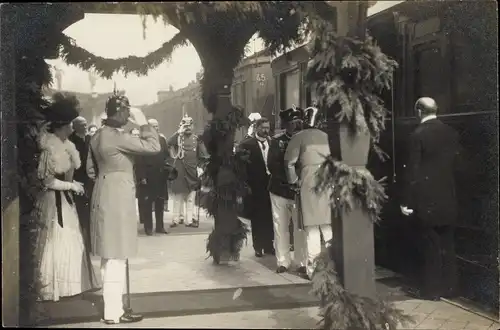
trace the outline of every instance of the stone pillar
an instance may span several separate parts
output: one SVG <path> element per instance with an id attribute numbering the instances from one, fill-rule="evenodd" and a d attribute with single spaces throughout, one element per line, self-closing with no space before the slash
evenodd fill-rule
<path id="1" fill-rule="evenodd" d="M 19 209 L 17 167 L 17 127 L 15 109 L 15 40 L 13 30 L 13 15 L 12 5 L 7 4 L 2 6 L 0 14 L 0 33 L 1 37 L 0 41 L 1 91 L 1 100 L 0 104 L 2 117 L 1 124 L 1 167 L 2 174 L 1 178 L 2 210 L 1 218 L 2 222 L 2 316 L 3 326 L 16 328 L 19 324 Z"/>

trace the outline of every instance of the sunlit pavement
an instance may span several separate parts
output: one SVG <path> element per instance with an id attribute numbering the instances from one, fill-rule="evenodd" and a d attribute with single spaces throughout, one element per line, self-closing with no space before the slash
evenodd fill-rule
<path id="1" fill-rule="evenodd" d="M 278 274 L 274 271 L 275 263 L 274 257 L 270 256 L 259 259 L 254 257 L 250 236 L 243 249 L 240 261 L 222 266 L 214 266 L 211 259 L 207 259 L 206 248 L 206 239 L 209 231 L 190 234 L 188 228 L 184 228 L 182 234 L 172 235 L 139 236 L 139 251 L 137 256 L 129 260 L 130 266 L 130 285 L 131 293 L 190 291 L 227 288 L 242 289 L 255 286 L 271 285 L 275 286 L 308 283 L 294 274 Z M 239 311 L 228 313 L 218 313 L 152 318 L 146 318 L 141 323 L 118 325 L 112 327 L 130 327 L 193 328 L 283 328 L 306 329 L 316 328 L 319 320 L 317 307 L 274 310 Z M 444 302 L 433 302 L 412 299 L 396 302 L 397 306 L 414 317 L 416 323 L 405 327 L 401 325 L 401 329 L 449 329 L 488 330 L 500 328 L 499 324 L 485 318 Z M 52 326 L 69 328 L 82 327 L 103 327 L 100 322 Z M 205 228 L 211 228 L 212 219 L 202 216 L 199 220 L 205 224 Z M 167 229 L 171 219 L 171 212 L 165 212 L 165 224 Z M 94 263 L 98 272 L 99 260 L 95 258 Z"/>

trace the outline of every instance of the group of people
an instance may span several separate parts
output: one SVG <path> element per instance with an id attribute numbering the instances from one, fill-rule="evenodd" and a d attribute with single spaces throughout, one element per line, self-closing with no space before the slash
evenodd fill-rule
<path id="1" fill-rule="evenodd" d="M 249 152 L 249 161 L 247 169 L 248 183 L 252 192 L 244 202 L 244 217 L 249 218 L 251 222 L 253 245 L 256 257 L 261 257 L 266 254 L 276 256 L 278 273 L 287 272 L 292 265 L 292 249 L 294 262 L 300 276 L 310 279 L 314 270 L 314 260 L 321 251 L 321 235 L 326 243 L 332 238 L 330 207 L 328 191 L 317 195 L 312 189 L 315 185 L 315 173 L 326 157 L 330 154 L 327 134 L 318 128 L 318 109 L 314 107 L 303 109 L 293 107 L 280 112 L 280 118 L 285 132 L 270 138 L 270 123 L 268 119 L 261 117 L 255 120 L 252 126 L 252 135 L 243 140 L 238 147 Z"/>
<path id="2" fill-rule="evenodd" d="M 133 313 L 121 300 L 126 287 L 126 261 L 137 253 L 137 227 L 136 196 L 139 200 L 140 217 L 148 235 L 152 235 L 152 208 L 155 204 L 156 233 L 167 234 L 163 226 L 163 211 L 167 189 L 166 179 L 170 176 L 174 203 L 174 218 L 171 228 L 183 222 L 191 228 L 198 225 L 193 213 L 194 205 L 194 194 L 199 187 L 198 160 L 206 156 L 205 149 L 193 131 L 193 120 L 186 115 L 182 120 L 179 131 L 168 140 L 159 133 L 157 120 L 146 120 L 141 110 L 130 107 L 129 101 L 125 96 L 116 94 L 108 99 L 105 109 L 106 117 L 101 128 L 89 133 L 86 120 L 79 116 L 79 103 L 76 97 L 56 93 L 45 112 L 47 124 L 42 128 L 39 138 L 41 152 L 37 175 L 43 186 L 37 198 L 35 215 L 42 224 L 37 243 L 37 256 L 42 284 L 42 299 L 58 301 L 62 297 L 73 296 L 87 291 L 103 289 L 104 307 L 103 323 L 109 324 L 138 322 L 143 316 Z M 101 280 L 97 278 L 90 257 L 90 252 L 101 257 Z M 130 123 L 137 127 L 138 134 L 132 134 L 123 128 Z"/>
<path id="3" fill-rule="evenodd" d="M 178 131 L 168 140 L 159 134 L 157 121 L 147 119 L 140 110 L 130 107 L 129 100 L 124 95 L 112 95 L 105 104 L 107 118 L 94 134 L 85 134 L 86 122 L 78 116 L 79 104 L 76 98 L 57 93 L 45 113 L 48 124 L 42 130 L 39 141 L 41 152 L 37 174 L 43 187 L 36 201 L 36 215 L 42 225 L 38 236 L 37 253 L 42 284 L 42 299 L 58 301 L 60 297 L 72 296 L 102 287 L 104 302 L 103 323 L 110 324 L 137 322 L 143 318 L 123 304 L 122 296 L 126 288 L 126 265 L 128 258 L 135 256 L 138 248 L 137 235 L 136 184 L 156 184 L 156 178 L 136 169 L 145 160 L 176 178 L 171 185 L 174 201 L 174 218 L 171 228 L 182 222 L 189 226 L 197 226 L 192 212 L 194 194 L 200 187 L 198 167 L 208 156 L 206 149 L 192 130 L 193 120 L 184 116 Z M 316 172 L 330 152 L 327 133 L 318 128 L 318 109 L 311 107 L 304 110 L 294 107 L 279 112 L 285 132 L 270 139 L 270 124 L 267 118 L 257 119 L 254 124 L 255 133 L 237 146 L 249 152 L 248 183 L 253 192 L 244 201 L 245 216 L 251 220 L 253 244 L 256 258 L 268 254 L 277 256 L 277 273 L 287 272 L 292 265 L 289 227 L 292 220 L 294 248 L 293 259 L 299 273 L 310 280 L 314 270 L 314 260 L 321 250 L 321 246 L 332 239 L 329 191 L 318 194 L 312 190 L 316 184 Z M 417 100 L 416 109 L 423 120 L 411 137 L 409 173 L 401 211 L 406 215 L 416 215 L 421 224 L 426 262 L 423 289 L 432 298 L 452 293 L 456 282 L 456 271 L 453 232 L 456 210 L 452 169 L 458 149 L 458 135 L 436 118 L 437 106 L 431 98 Z M 164 200 L 160 197 L 166 186 L 158 184 L 157 192 L 148 194 L 148 200 L 139 203 L 144 210 L 144 223 L 148 234 L 152 231 L 152 206 L 163 214 Z M 91 264 L 90 251 L 101 258 L 101 282 L 97 277 Z M 135 136 L 123 129 L 129 123 L 136 125 L 139 133 Z M 161 219 L 158 215 L 156 232 L 166 233 Z M 167 156 L 174 160 L 166 166 Z"/>
<path id="4" fill-rule="evenodd" d="M 250 153 L 248 169 L 249 179 L 248 183 L 253 193 L 245 201 L 245 216 L 251 220 L 253 243 L 256 258 L 268 254 L 277 256 L 277 273 L 287 272 L 292 263 L 292 255 L 289 247 L 292 236 L 294 249 L 293 258 L 299 274 L 310 280 L 315 267 L 314 260 L 321 251 L 322 244 L 327 244 L 333 237 L 331 223 L 330 190 L 319 194 L 314 191 L 317 170 L 331 153 L 327 133 L 318 128 L 318 109 L 312 106 L 304 110 L 294 107 L 280 112 L 280 116 L 285 132 L 269 139 L 270 126 L 268 119 L 253 115 L 252 135 L 246 138 L 239 146 Z M 423 266 L 419 275 L 419 287 L 418 294 L 421 298 L 435 300 L 441 297 L 452 297 L 456 295 L 458 277 L 454 239 L 454 233 L 457 216 L 457 206 L 455 186 L 455 178 L 460 151 L 459 138 L 457 131 L 437 119 L 438 105 L 431 97 L 421 97 L 415 104 L 415 111 L 420 123 L 410 137 L 408 164 L 405 168 L 403 193 L 400 197 L 402 215 L 409 217 L 414 226 L 419 245 L 418 250 L 422 252 Z M 293 227 L 290 231 L 290 220 Z"/>

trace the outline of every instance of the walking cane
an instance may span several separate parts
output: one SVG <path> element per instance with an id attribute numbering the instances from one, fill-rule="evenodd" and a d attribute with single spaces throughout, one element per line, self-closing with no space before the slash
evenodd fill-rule
<path id="1" fill-rule="evenodd" d="M 129 261 L 130 260 L 126 259 L 126 307 L 125 305 L 126 312 L 130 313 L 132 312 L 130 296 L 130 286 L 129 267 Z"/>

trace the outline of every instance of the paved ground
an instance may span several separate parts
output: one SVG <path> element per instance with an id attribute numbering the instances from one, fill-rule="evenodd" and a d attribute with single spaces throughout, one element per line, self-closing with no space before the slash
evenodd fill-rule
<path id="1" fill-rule="evenodd" d="M 117 325 L 112 327 L 141 328 L 238 328 L 297 329 L 316 329 L 319 319 L 317 307 L 282 310 L 269 310 L 201 315 L 146 319 L 139 323 L 131 325 Z M 414 317 L 417 322 L 413 325 L 400 327 L 400 329 L 429 329 L 456 330 L 460 329 L 471 330 L 495 330 L 500 328 L 499 324 L 443 302 L 427 302 L 416 300 L 395 303 L 401 308 Z M 87 328 L 102 327 L 102 323 L 85 323 L 68 325 L 57 327 L 72 328 L 82 327 Z"/>
<path id="2" fill-rule="evenodd" d="M 265 285 L 283 285 L 297 283 L 305 283 L 306 281 L 292 274 L 278 274 L 274 272 L 275 262 L 272 257 L 257 259 L 253 256 L 250 237 L 242 252 L 241 262 L 225 266 L 214 266 L 211 259 L 206 259 L 205 246 L 208 233 L 199 232 L 190 235 L 186 227 L 185 235 L 139 236 L 139 252 L 137 257 L 130 260 L 131 293 L 213 289 L 220 288 L 241 288 Z M 143 322 L 126 327 L 197 328 L 283 328 L 306 329 L 316 328 L 318 320 L 318 309 L 314 307 L 283 310 L 267 310 L 201 315 L 194 315 L 145 319 Z M 450 329 L 491 330 L 500 328 L 499 324 L 444 302 L 432 302 L 417 300 L 408 300 L 395 303 L 409 314 L 415 317 L 416 324 L 401 329 Z M 99 327 L 103 325 L 96 322 L 65 325 L 56 327 L 74 328 L 79 327 Z M 208 225 L 212 221 L 204 216 L 201 221 Z M 165 223 L 169 224 L 171 213 L 166 213 Z M 97 270 L 99 262 L 96 258 L 94 263 Z"/>

